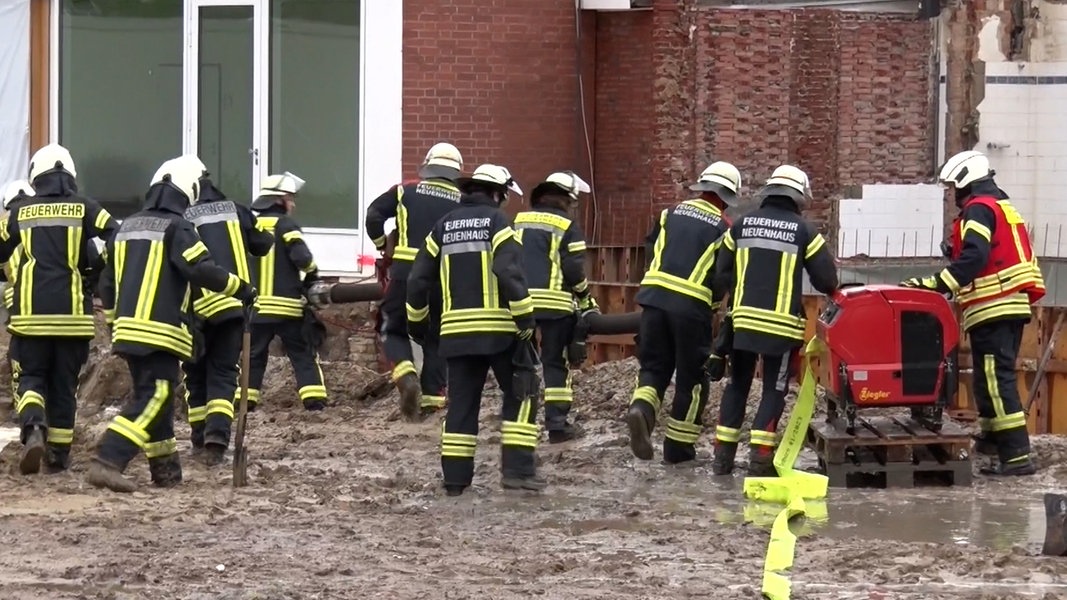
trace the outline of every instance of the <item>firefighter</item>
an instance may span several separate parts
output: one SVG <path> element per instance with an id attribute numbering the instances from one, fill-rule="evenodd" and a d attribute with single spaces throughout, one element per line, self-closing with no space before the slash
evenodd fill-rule
<path id="1" fill-rule="evenodd" d="M 191 284 L 240 299 L 248 307 L 255 301 L 256 291 L 248 282 L 216 265 L 192 223 L 183 218 L 185 210 L 198 201 L 203 165 L 195 156 L 188 155 L 166 161 L 152 178 L 143 209 L 123 221 L 113 241 L 108 243 L 107 254 L 111 258 L 101 278 L 100 293 L 106 320 L 112 330 L 112 349 L 127 361 L 133 382 L 133 397 L 121 413 L 112 420 L 100 440 L 86 479 L 93 486 L 119 492 L 133 492 L 137 486 L 121 474 L 140 450 L 147 456 L 153 485 L 169 488 L 182 482 L 182 472 L 173 429 L 174 391 L 180 380 L 180 361 L 189 361 L 196 351 L 190 323 Z"/>
<path id="2" fill-rule="evenodd" d="M 812 200 L 808 175 L 795 166 L 784 165 L 776 168 L 758 195 L 760 208 L 738 219 L 725 234 L 717 255 L 714 288 L 717 294 L 731 293 L 732 351 L 730 355 L 731 376 L 722 399 L 716 433 L 713 473 L 721 475 L 732 472 L 748 397 L 758 358 L 762 361 L 763 393 L 750 433 L 749 475 L 774 476 L 773 456 L 777 443 L 777 426 L 784 409 L 793 355 L 804 343 L 806 319 L 802 303 L 803 271 L 807 272 L 813 287 L 821 293 L 832 294 L 839 284 L 834 259 L 821 234 L 801 216 L 801 210 Z"/>
<path id="3" fill-rule="evenodd" d="M 229 443 L 231 426 L 234 416 L 234 400 L 237 396 L 244 316 L 240 300 L 199 287 L 193 290 L 193 308 L 200 322 L 204 353 L 183 364 L 193 452 L 201 455 L 207 465 L 221 464 Z M 256 218 L 248 208 L 229 200 L 213 183 L 206 169 L 199 181 L 199 200 L 185 211 L 185 218 L 194 225 L 199 236 L 218 266 L 236 275 L 244 282 L 251 282 L 249 255 L 262 258 L 273 248 L 273 234 L 257 228 Z"/>
<path id="4" fill-rule="evenodd" d="M 544 370 L 545 423 L 551 443 L 561 443 L 575 438 L 581 431 L 567 420 L 573 398 L 567 352 L 578 318 L 599 310 L 589 290 L 584 268 L 586 244 L 583 233 L 571 216 L 577 207 L 579 194 L 591 191 L 588 184 L 571 171 L 552 173 L 531 192 L 531 210 L 518 213 L 514 221 L 517 237 L 523 248 L 523 260 L 539 332 L 540 352 Z M 576 298 L 578 313 L 574 312 Z"/>
<path id="5" fill-rule="evenodd" d="M 59 472 L 69 468 L 76 410 L 76 391 L 79 373 L 89 354 L 89 344 L 95 333 L 92 300 L 85 292 L 82 275 L 83 253 L 89 238 L 111 239 L 116 227 L 115 221 L 107 211 L 94 201 L 77 195 L 75 164 L 68 151 L 60 145 L 52 144 L 39 149 L 31 158 L 29 176 L 36 195 L 22 199 L 22 205 L 10 213 L 0 231 L 0 261 L 8 261 L 21 244 L 22 257 L 14 275 L 13 294 L 8 329 L 17 339 L 20 368 L 17 404 L 23 447 L 18 468 L 24 474 L 39 473 L 43 458 L 48 472 Z"/>
<path id="6" fill-rule="evenodd" d="M 953 224 L 949 249 L 950 265 L 935 275 L 907 280 L 900 285 L 953 294 L 962 309 L 963 327 L 970 337 L 974 369 L 974 389 L 979 412 L 981 432 L 976 438 L 976 452 L 997 457 L 998 463 L 981 471 L 990 475 L 1029 475 L 1034 473 L 1025 416 L 1016 385 L 1015 365 L 1025 324 L 1031 319 L 1031 306 L 1045 295 L 1045 286 L 1024 220 L 995 182 L 988 158 L 977 151 L 965 151 L 951 157 L 940 170 L 939 181 L 952 191 L 960 214 Z"/>
<path id="7" fill-rule="evenodd" d="M 705 364 L 711 353 L 712 317 L 722 298 L 712 293 L 714 259 L 722 236 L 730 224 L 722 211 L 736 203 L 741 181 L 740 173 L 734 165 L 719 160 L 706 168 L 689 188 L 701 195 L 662 211 L 649 236 L 653 243 L 652 259 L 635 300 L 642 308 L 638 339 L 639 377 L 626 418 L 629 429 L 631 450 L 638 459 L 650 460 L 653 455 L 651 436 L 665 391 L 674 375 L 676 386 L 663 444 L 663 459 L 672 464 L 695 460 L 695 446 L 703 427 L 702 415 L 708 399 L 708 384 Z"/>
<path id="8" fill-rule="evenodd" d="M 9 183 L 4 190 L 2 219 L 6 220 L 9 214 L 16 211 L 18 207 L 28 198 L 34 196 L 35 192 L 29 182 L 25 180 L 17 180 Z M 20 246 L 13 251 L 10 259 L 3 266 L 3 281 L 6 282 L 2 296 L 3 306 L 5 310 L 5 326 L 9 323 L 15 289 L 13 284 L 15 272 L 17 271 L 22 253 L 22 247 Z M 13 403 L 18 399 L 18 381 L 20 370 L 20 364 L 18 360 L 18 353 L 17 336 L 10 336 L 8 350 L 8 360 L 11 371 L 11 390 Z M 17 412 L 14 417 L 17 421 Z"/>
<path id="9" fill-rule="evenodd" d="M 407 281 L 419 247 L 436 223 L 459 205 L 460 192 L 455 183 L 463 168 L 462 156 L 455 146 L 441 141 L 429 149 L 419 172 L 420 181 L 402 183 L 392 187 L 372 202 L 367 211 L 366 228 L 376 248 L 384 254 L 386 249 L 385 221 L 395 217 L 396 229 L 396 246 L 388 258 L 388 279 L 379 308 L 379 333 L 386 357 L 393 365 L 392 378 L 400 394 L 401 411 L 408 420 L 417 420 L 445 406 L 446 366 L 438 351 L 440 312 L 439 285 L 432 292 L 430 324 L 423 339 L 423 362 L 421 374 L 416 372 L 405 310 Z"/>
<path id="10" fill-rule="evenodd" d="M 266 368 L 270 344 L 276 336 L 281 339 L 297 380 L 299 398 L 307 411 L 321 411 L 327 406 L 328 398 L 317 351 L 322 339 L 321 324 L 307 304 L 304 292 L 319 279 L 317 265 L 298 224 L 291 216 L 296 206 L 296 195 L 306 182 L 287 171 L 280 175 L 271 175 L 265 181 L 258 197 L 251 206 L 257 217 L 258 227 L 274 235 L 273 247 L 261 258 L 253 263 L 253 279 L 260 293 L 252 330 L 249 402 L 249 410 L 254 410 L 260 399 L 260 390 Z"/>
<path id="11" fill-rule="evenodd" d="M 408 281 L 407 315 L 411 336 L 418 341 L 429 330 L 429 305 L 434 281 L 443 281 L 439 352 L 448 361 L 448 401 L 441 445 L 441 459 L 445 492 L 451 496 L 460 495 L 472 482 L 482 394 L 488 372 L 491 368 L 503 394 L 502 417 L 502 482 L 504 489 L 542 490 L 546 483 L 536 476 L 535 451 L 538 440 L 536 393 L 520 398 L 515 392 L 512 361 L 519 344 L 529 344 L 534 332 L 533 302 L 529 294 L 523 269 L 521 247 L 506 215 L 499 209 L 507 200 L 509 190 L 521 195 L 522 191 L 505 167 L 484 163 L 471 176 L 458 181 L 463 194 L 459 207 L 433 227 L 417 257 Z"/>

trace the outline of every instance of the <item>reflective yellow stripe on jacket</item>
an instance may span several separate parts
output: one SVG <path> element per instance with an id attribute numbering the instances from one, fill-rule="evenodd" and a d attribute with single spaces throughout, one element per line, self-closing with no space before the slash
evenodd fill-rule
<path id="1" fill-rule="evenodd" d="M 712 292 L 704 284 L 714 264 L 715 255 L 721 244 L 721 239 L 708 246 L 697 260 L 692 271 L 685 278 L 662 270 L 661 258 L 669 233 L 665 225 L 670 210 L 663 210 L 660 216 L 660 229 L 654 248 L 653 260 L 641 283 L 642 286 L 655 286 L 702 301 L 713 309 L 717 308 L 717 303 L 713 302 Z M 719 216 L 722 212 L 702 201 L 687 201 L 683 203 L 699 210 Z"/>
<path id="2" fill-rule="evenodd" d="M 564 282 L 560 254 L 563 238 L 572 223 L 571 219 L 551 213 L 536 211 L 525 211 L 516 215 L 514 222 L 517 238 L 521 244 L 524 230 L 533 229 L 544 231 L 550 234 L 549 259 L 550 263 L 549 288 L 530 288 L 529 292 L 533 300 L 535 309 L 552 310 L 570 312 L 576 308 L 572 293 L 564 290 Z M 567 248 L 571 253 L 578 250 Z"/>

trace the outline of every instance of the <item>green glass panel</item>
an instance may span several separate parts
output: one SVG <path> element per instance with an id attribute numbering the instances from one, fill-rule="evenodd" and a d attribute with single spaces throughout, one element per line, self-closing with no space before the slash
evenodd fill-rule
<path id="1" fill-rule="evenodd" d="M 182 84 L 183 29 L 182 0 L 62 0 L 59 21 L 59 141 L 69 149 L 76 163 L 80 191 L 100 201 L 120 219 L 139 210 L 152 175 L 163 161 L 182 153 Z"/>
<path id="2" fill-rule="evenodd" d="M 253 136 L 254 8 L 250 6 L 206 6 L 199 9 L 200 42 L 199 47 L 198 154 L 212 175 L 213 182 L 231 199 L 247 204 L 252 200 Z"/>
<path id="3" fill-rule="evenodd" d="M 270 168 L 272 173 L 291 171 L 308 181 L 299 194 L 296 217 L 304 227 L 358 228 L 358 173 L 360 42 L 360 3 L 356 0 L 271 0 L 270 99 Z"/>

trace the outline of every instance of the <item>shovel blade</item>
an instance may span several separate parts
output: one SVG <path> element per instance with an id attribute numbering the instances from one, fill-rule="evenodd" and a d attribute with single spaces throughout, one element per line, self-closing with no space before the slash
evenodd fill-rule
<path id="1" fill-rule="evenodd" d="M 247 485 L 247 451 L 244 447 L 235 451 L 233 466 L 233 487 L 243 487 Z"/>

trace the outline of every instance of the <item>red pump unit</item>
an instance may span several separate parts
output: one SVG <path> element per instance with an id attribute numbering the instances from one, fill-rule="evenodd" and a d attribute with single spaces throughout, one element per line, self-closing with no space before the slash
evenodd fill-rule
<path id="1" fill-rule="evenodd" d="M 940 430 L 944 410 L 957 393 L 959 328 L 952 304 L 942 295 L 933 291 L 886 285 L 845 286 L 834 294 L 818 319 L 816 334 L 826 346 L 821 362 L 828 406 L 828 423 L 837 420 L 839 408 L 844 410 L 848 433 L 854 433 L 857 409 L 877 407 L 910 407 L 914 418 L 925 420 L 936 430 Z"/>

